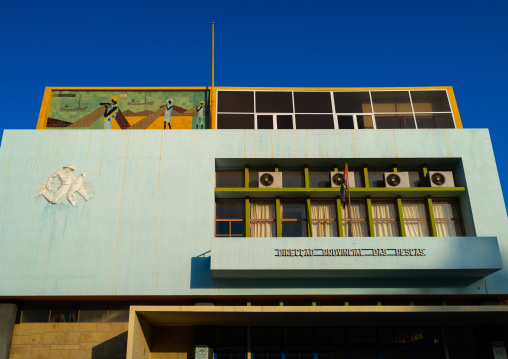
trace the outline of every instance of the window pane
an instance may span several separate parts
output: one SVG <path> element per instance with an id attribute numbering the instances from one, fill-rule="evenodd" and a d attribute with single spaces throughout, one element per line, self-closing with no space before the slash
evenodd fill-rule
<path id="1" fill-rule="evenodd" d="M 371 94 L 374 107 L 374 112 L 384 112 L 393 113 L 408 112 L 412 112 L 408 91 L 372 91 Z"/>
<path id="2" fill-rule="evenodd" d="M 338 125 L 339 129 L 354 129 L 354 123 L 353 116 L 351 115 L 347 115 L 345 116 L 337 116 L 338 121 Z"/>
<path id="3" fill-rule="evenodd" d="M 369 186 L 372 187 L 385 187 L 384 178 L 384 172 L 374 171 L 370 171 L 368 172 Z"/>
<path id="4" fill-rule="evenodd" d="M 360 170 L 356 170 L 353 172 L 355 181 L 355 187 L 364 187 L 363 172 L 363 171 L 361 168 Z"/>
<path id="5" fill-rule="evenodd" d="M 329 92 L 294 92 L 295 112 L 298 113 L 332 113 L 331 97 Z"/>
<path id="6" fill-rule="evenodd" d="M 450 237 L 463 236 L 463 234 L 460 223 L 459 221 L 447 220 L 445 221 L 436 219 L 435 221 L 437 233 L 438 238 L 439 237 Z"/>
<path id="7" fill-rule="evenodd" d="M 333 115 L 300 115 L 295 115 L 296 129 L 334 129 Z"/>
<path id="8" fill-rule="evenodd" d="M 291 115 L 278 115 L 276 116 L 277 124 L 277 129 L 293 129 L 293 116 Z"/>
<path id="9" fill-rule="evenodd" d="M 282 236 L 285 237 L 305 237 L 307 236 L 306 231 L 306 222 L 304 221 L 283 221 L 281 222 L 282 228 Z"/>
<path id="10" fill-rule="evenodd" d="M 281 203 L 281 217 L 284 219 L 304 219 L 306 218 L 305 211 L 305 204 L 301 203 Z"/>
<path id="11" fill-rule="evenodd" d="M 429 234 L 429 229 L 428 222 L 426 221 L 418 221 L 404 220 L 404 226 L 406 234 L 406 237 L 427 237 L 431 234 Z"/>
<path id="12" fill-rule="evenodd" d="M 372 116 L 368 115 L 357 115 L 357 121 L 358 129 L 373 129 L 373 121 Z"/>
<path id="13" fill-rule="evenodd" d="M 73 309 L 69 308 L 70 309 L 62 308 L 55 308 L 51 310 L 50 322 L 77 322 L 78 320 L 78 309 L 76 308 Z"/>
<path id="14" fill-rule="evenodd" d="M 254 91 L 218 91 L 217 98 L 218 112 L 254 112 Z"/>
<path id="15" fill-rule="evenodd" d="M 366 222 L 367 221 L 353 221 L 352 227 L 353 231 L 353 236 L 356 237 L 367 237 L 369 236 L 368 231 L 368 226 Z M 350 222 L 348 221 L 343 221 L 343 236 L 346 237 L 350 237 L 350 228 L 349 230 Z"/>
<path id="16" fill-rule="evenodd" d="M 372 211 L 373 219 L 395 219 L 397 218 L 396 213 L 396 209 L 395 204 L 391 203 L 381 202 L 372 202 Z"/>
<path id="17" fill-rule="evenodd" d="M 398 230 L 397 221 L 384 221 L 381 219 L 396 219 L 396 211 L 395 204 L 391 203 L 381 202 L 372 202 L 372 214 L 374 222 L 374 233 L 376 237 L 387 237 L 398 236 Z"/>
<path id="18" fill-rule="evenodd" d="M 402 210 L 404 218 L 411 219 L 423 219 L 427 218 L 427 212 L 425 203 L 422 201 L 405 201 L 405 199 L 402 203 Z"/>
<path id="19" fill-rule="evenodd" d="M 309 171 L 309 186 L 312 188 L 322 188 L 331 187 L 330 178 L 330 172 L 328 171 Z"/>
<path id="20" fill-rule="evenodd" d="M 219 188 L 240 187 L 244 187 L 245 183 L 245 171 L 216 171 L 216 187 Z"/>
<path id="21" fill-rule="evenodd" d="M 271 115 L 258 115 L 257 118 L 257 129 L 273 129 L 273 116 Z"/>
<path id="22" fill-rule="evenodd" d="M 283 171 L 282 179 L 283 181 L 283 187 L 286 188 L 301 188 L 305 187 L 304 179 L 304 175 L 303 171 Z"/>
<path id="23" fill-rule="evenodd" d="M 24 306 L 21 323 L 42 323 L 46 322 L 46 324 L 49 320 L 49 318 L 50 310 L 48 309 L 39 308 L 35 307 L 31 307 L 27 304 L 25 304 Z"/>
<path id="24" fill-rule="evenodd" d="M 351 214 L 353 219 L 365 219 L 366 215 L 365 204 L 352 201 L 351 206 Z M 349 204 L 344 205 L 341 210 L 342 216 L 342 218 L 349 218 Z"/>
<path id="25" fill-rule="evenodd" d="M 420 171 L 408 171 L 407 170 L 409 179 L 410 185 L 410 187 L 419 187 L 423 186 L 422 179 L 423 176 L 422 175 Z"/>
<path id="26" fill-rule="evenodd" d="M 230 224 L 230 222 L 228 221 L 217 221 L 216 224 L 216 236 L 225 236 L 223 235 L 229 236 L 230 232 L 229 228 Z"/>
<path id="27" fill-rule="evenodd" d="M 291 92 L 281 92 L 283 91 L 276 92 L 256 91 L 255 95 L 256 99 L 256 112 L 275 113 L 293 113 L 293 101 Z"/>
<path id="28" fill-rule="evenodd" d="M 245 206 L 243 200 L 217 200 L 216 205 L 216 219 L 244 219 Z"/>
<path id="29" fill-rule="evenodd" d="M 245 226 L 244 221 L 232 221 L 231 224 L 231 235 L 239 236 L 244 236 L 245 234 Z"/>
<path id="30" fill-rule="evenodd" d="M 440 201 L 434 201 L 433 204 L 434 216 L 436 219 L 439 218 L 460 218 L 460 211 L 458 207 L 456 202 Z"/>
<path id="31" fill-rule="evenodd" d="M 367 92 L 334 92 L 335 108 L 335 113 L 371 113 L 372 110 L 369 93 Z"/>
<path id="32" fill-rule="evenodd" d="M 114 309 L 116 310 L 109 310 L 108 317 L 108 322 L 128 322 L 129 320 L 129 310 L 125 309 L 125 310 Z"/>
<path id="33" fill-rule="evenodd" d="M 455 128 L 452 113 L 444 114 L 419 114 L 415 115 L 418 126 L 418 128 Z"/>
<path id="34" fill-rule="evenodd" d="M 312 237 L 336 237 L 337 235 L 336 211 L 335 203 L 331 202 L 319 201 L 312 201 L 311 204 L 312 232 Z M 333 220 L 320 221 L 316 221 L 316 219 L 331 219 Z"/>
<path id="35" fill-rule="evenodd" d="M 448 100 L 447 95 L 445 90 L 440 91 L 411 91 L 411 95 L 413 106 L 415 112 L 452 112 Z"/>
<path id="36" fill-rule="evenodd" d="M 85 310 L 81 309 L 80 311 L 79 320 L 81 322 L 106 322 L 107 320 L 107 310 Z"/>
<path id="37" fill-rule="evenodd" d="M 255 171 L 249 170 L 249 187 L 256 188 L 260 187 L 259 186 L 259 171 Z"/>
<path id="38" fill-rule="evenodd" d="M 254 114 L 217 114 L 217 129 L 254 129 Z"/>
<path id="39" fill-rule="evenodd" d="M 382 115 L 376 114 L 375 119 L 376 117 L 376 128 L 381 129 L 389 129 L 410 128 L 415 128 L 415 124 L 414 119 L 412 114 L 400 115 Z"/>

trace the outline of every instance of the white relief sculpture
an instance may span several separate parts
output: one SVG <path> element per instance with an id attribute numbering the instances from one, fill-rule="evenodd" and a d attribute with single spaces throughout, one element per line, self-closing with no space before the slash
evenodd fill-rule
<path id="1" fill-rule="evenodd" d="M 84 179 L 87 173 L 83 172 L 77 179 L 71 172 L 75 170 L 74 165 L 70 164 L 57 171 L 48 178 L 47 182 L 37 187 L 43 187 L 36 196 L 37 197 L 42 195 L 46 200 L 52 204 L 56 204 L 60 202 L 65 205 L 64 199 L 66 198 L 71 205 L 75 207 L 77 202 L 72 199 L 76 197 L 76 193 L 80 195 L 87 201 L 94 195 L 88 195 L 86 188 L 90 189 L 91 186 L 89 182 L 85 182 Z M 52 178 L 57 178 L 60 182 L 54 180 Z"/>

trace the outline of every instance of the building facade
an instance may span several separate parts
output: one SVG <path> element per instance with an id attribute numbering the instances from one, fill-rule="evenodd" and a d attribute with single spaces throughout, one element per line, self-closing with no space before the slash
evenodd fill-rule
<path id="1" fill-rule="evenodd" d="M 0 311 L 0 358 L 196 358 L 235 359 L 506 358 L 508 273 L 503 264 L 508 257 L 508 230 L 506 213 L 488 129 L 463 129 L 452 88 L 448 87 L 416 88 L 46 88 L 36 130 L 5 130 L 0 149 Z"/>

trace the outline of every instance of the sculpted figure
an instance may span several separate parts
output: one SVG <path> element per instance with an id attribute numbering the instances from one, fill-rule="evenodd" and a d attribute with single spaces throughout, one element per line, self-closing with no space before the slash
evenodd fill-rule
<path id="1" fill-rule="evenodd" d="M 56 204 L 61 201 L 63 204 L 63 200 L 66 196 L 68 200 L 74 207 L 77 204 L 72 199 L 76 192 L 81 195 L 85 200 L 89 200 L 93 195 L 88 195 L 86 191 L 83 187 L 83 180 L 86 174 L 86 173 L 81 174 L 77 179 L 71 172 L 75 170 L 75 166 L 71 164 L 66 166 L 61 170 L 57 171 L 48 178 L 45 188 L 39 192 L 36 196 L 37 197 L 42 195 L 46 200 L 52 204 Z M 51 186 L 52 179 L 56 177 L 61 182 L 57 190 L 53 193 Z"/>

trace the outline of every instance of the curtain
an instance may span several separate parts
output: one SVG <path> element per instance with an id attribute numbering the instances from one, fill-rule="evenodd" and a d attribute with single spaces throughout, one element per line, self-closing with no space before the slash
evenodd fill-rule
<path id="1" fill-rule="evenodd" d="M 336 219 L 335 208 L 336 208 L 333 203 L 319 202 L 311 203 L 312 232 L 312 237 L 337 237 L 337 221 L 316 221 L 316 219 Z"/>
<path id="2" fill-rule="evenodd" d="M 442 237 L 447 237 L 462 236 L 462 231 L 460 227 L 460 224 L 452 220 L 439 220 L 439 218 L 455 218 L 459 216 L 455 207 L 453 203 L 445 202 L 434 202 L 433 205 L 434 214 L 437 233 L 437 236 Z"/>
<path id="3" fill-rule="evenodd" d="M 374 232 L 376 237 L 393 237 L 398 235 L 397 221 L 384 221 L 379 219 L 396 219 L 395 205 L 391 203 L 372 203 L 372 207 L 373 219 L 378 219 L 373 221 L 374 227 Z"/>
<path id="4" fill-rule="evenodd" d="M 353 219 L 364 219 L 364 221 L 353 221 L 352 229 L 354 237 L 368 237 L 368 228 L 366 220 L 366 211 L 364 203 L 357 203 L 353 202 L 351 205 L 351 215 Z M 349 227 L 350 223 L 349 221 L 343 221 L 343 227 L 344 233 L 342 234 L 346 237 L 349 237 L 350 233 Z M 342 219 L 349 219 L 349 205 L 347 205 L 342 208 Z"/>
<path id="5" fill-rule="evenodd" d="M 270 202 L 254 202 L 254 201 L 250 203 L 250 219 L 272 219 L 272 221 L 250 221 L 250 237 L 275 237 L 275 223 L 273 220 L 275 217 L 275 205 Z"/>
<path id="6" fill-rule="evenodd" d="M 426 219 L 427 217 L 425 203 L 420 203 L 402 202 L 402 208 L 404 220 L 404 224 L 407 237 L 429 237 L 429 231 L 428 224 L 427 220 L 418 221 L 414 220 L 406 220 L 409 219 Z"/>

